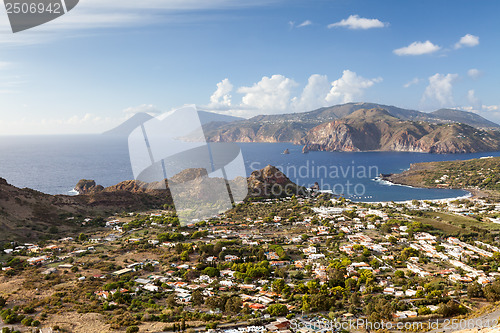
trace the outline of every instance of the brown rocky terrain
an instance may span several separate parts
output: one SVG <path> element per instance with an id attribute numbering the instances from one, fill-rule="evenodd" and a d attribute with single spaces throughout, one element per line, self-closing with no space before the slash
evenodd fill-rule
<path id="1" fill-rule="evenodd" d="M 404 121 L 392 116 L 384 109 L 372 109 L 370 110 L 359 110 L 341 119 L 320 125 L 310 130 L 304 138 L 299 141 L 309 150 L 334 151 L 396 151 L 438 153 L 466 153 L 486 151 L 500 151 L 500 132 L 481 130 L 462 124 L 432 124 L 424 122 Z"/>
<path id="2" fill-rule="evenodd" d="M 304 145 L 304 150 L 345 151 L 394 151 L 440 153 L 465 153 L 500 150 L 500 126 L 472 113 L 455 110 L 439 110 L 432 113 L 428 113 L 369 103 L 351 103 L 302 113 L 260 116 L 233 123 L 217 125 L 212 124 L 204 127 L 207 140 L 214 142 L 287 142 Z"/>
<path id="3" fill-rule="evenodd" d="M 276 167 L 269 165 L 260 170 L 253 171 L 251 175 L 248 179 L 249 196 L 261 197 L 290 195 L 305 194 L 305 188 L 299 186 L 294 183 Z"/>
<path id="4" fill-rule="evenodd" d="M 118 212 L 129 211 L 140 211 L 158 208 L 173 204 L 167 184 L 166 190 L 161 182 L 153 183 L 143 183 L 133 180 L 124 181 L 106 188 L 97 184 L 92 180 L 81 180 L 75 187 L 81 194 L 76 196 L 58 195 L 49 195 L 30 189 L 20 189 L 8 184 L 6 180 L 0 178 L 0 226 L 2 230 L 0 237 L 0 243 L 11 240 L 26 241 L 44 238 L 54 238 L 62 235 L 77 234 L 82 231 L 82 219 L 86 217 L 106 217 Z M 304 189 L 296 185 L 286 177 L 283 173 L 273 166 L 268 166 L 261 170 L 256 171 L 246 180 L 248 187 L 248 196 L 256 196 L 263 197 L 288 195 L 304 193 Z M 206 175 L 206 171 L 201 169 L 189 169 L 173 177 L 169 182 L 190 182 L 190 186 L 186 187 L 185 196 L 194 200 L 203 199 L 202 196 L 214 196 L 212 180 L 201 176 Z M 232 193 L 235 198 L 243 199 L 247 193 Z M 234 180 L 235 183 L 245 182 L 244 178 Z M 200 191 L 193 187 L 202 186 Z"/>
<path id="5" fill-rule="evenodd" d="M 124 190 L 92 192 L 76 196 L 56 195 L 49 195 L 27 188 L 21 189 L 8 184 L 6 180 L 0 178 L 0 226 L 2 230 L 0 237 L 0 243 L 9 240 L 25 241 L 43 238 L 52 238 L 78 232 L 82 229 L 81 217 L 105 217 L 117 212 L 139 210 L 161 206 L 169 201 L 166 196 L 160 197 L 145 193 L 136 193 Z"/>

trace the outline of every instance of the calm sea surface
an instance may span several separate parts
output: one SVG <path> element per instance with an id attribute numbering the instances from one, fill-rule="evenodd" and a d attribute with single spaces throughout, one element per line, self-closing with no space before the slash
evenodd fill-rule
<path id="1" fill-rule="evenodd" d="M 317 181 L 323 190 L 331 190 L 354 200 L 371 201 L 395 201 L 415 199 L 438 199 L 465 196 L 467 192 L 459 190 L 435 189 L 421 189 L 387 184 L 376 179 L 380 173 L 394 173 L 403 171 L 413 163 L 433 161 L 460 160 L 490 156 L 500 156 L 500 152 L 488 153 L 438 155 L 417 153 L 376 152 L 358 153 L 319 152 L 301 153 L 301 147 L 290 144 L 245 143 L 240 144 L 248 174 L 269 164 L 277 166 L 299 185 L 310 186 Z M 124 180 L 133 179 L 126 139 L 96 135 L 73 136 L 44 136 L 0 137 L 0 176 L 15 186 L 32 188 L 50 194 L 72 194 L 73 186 L 81 179 L 94 179 L 99 185 L 110 186 Z M 285 149 L 289 150 L 290 154 L 282 154 Z"/>

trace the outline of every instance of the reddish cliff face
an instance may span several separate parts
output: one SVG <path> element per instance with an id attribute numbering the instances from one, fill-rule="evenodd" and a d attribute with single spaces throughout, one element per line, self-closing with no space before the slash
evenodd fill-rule
<path id="1" fill-rule="evenodd" d="M 259 170 L 253 171 L 247 181 L 248 182 L 249 196 L 262 197 L 274 196 L 276 197 L 290 195 L 296 195 L 305 193 L 305 189 L 299 186 L 294 183 L 278 169 L 273 166 L 269 165 L 264 168 Z"/>
<path id="2" fill-rule="evenodd" d="M 354 144 L 354 137 L 355 137 L 353 129 L 340 121 L 336 121 L 321 125 L 311 130 L 300 142 L 305 145 L 306 149 L 310 151 L 312 150 L 327 151 L 345 151 L 352 152 L 361 150 Z"/>
<path id="3" fill-rule="evenodd" d="M 461 153 L 500 150 L 500 137 L 499 126 L 471 113 L 454 110 L 443 110 L 433 113 L 428 113 L 401 109 L 389 106 L 365 103 L 346 104 L 346 105 L 320 109 L 310 112 L 278 115 L 260 116 L 241 122 L 206 128 L 207 140 L 217 142 L 288 142 L 304 145 L 304 151 L 314 150 L 335 151 L 394 151 L 440 153 Z"/>
<path id="4" fill-rule="evenodd" d="M 433 124 L 421 122 L 402 121 L 392 116 L 385 110 L 372 109 L 374 110 L 360 110 L 342 119 L 319 125 L 310 130 L 300 142 L 308 150 L 333 151 L 397 151 L 435 153 L 465 153 L 487 151 L 500 151 L 500 131 L 484 131 L 462 124 Z"/>
<path id="5" fill-rule="evenodd" d="M 88 194 L 103 191 L 104 187 L 100 185 L 96 185 L 96 183 L 94 180 L 90 180 L 82 179 L 77 184 L 74 189 L 75 190 L 80 194 Z"/>

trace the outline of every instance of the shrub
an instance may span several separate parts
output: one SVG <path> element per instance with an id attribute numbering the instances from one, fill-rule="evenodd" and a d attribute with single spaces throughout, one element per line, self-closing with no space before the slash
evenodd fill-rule
<path id="1" fill-rule="evenodd" d="M 27 326 L 31 326 L 32 322 L 33 322 L 33 318 L 29 317 L 25 317 L 27 318 L 24 318 L 21 322 L 22 325 Z"/>

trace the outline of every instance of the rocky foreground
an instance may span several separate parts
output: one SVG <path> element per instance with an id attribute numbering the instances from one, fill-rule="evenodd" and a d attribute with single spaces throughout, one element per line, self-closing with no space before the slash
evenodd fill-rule
<path id="1" fill-rule="evenodd" d="M 11 185 L 4 179 L 0 179 L 0 227 L 2 231 L 0 235 L 0 243 L 9 240 L 27 241 L 55 237 L 62 232 L 77 232 L 81 231 L 81 225 L 73 223 L 72 216 L 102 217 L 125 211 L 142 211 L 171 206 L 173 202 L 168 187 L 168 182 L 149 183 L 145 184 L 131 179 L 106 188 L 98 184 L 93 180 L 80 180 L 75 188 L 80 194 L 75 196 L 45 194 L 31 189 L 21 189 Z M 304 189 L 296 185 L 275 167 L 269 165 L 262 169 L 254 171 L 247 179 L 242 178 L 238 180 L 248 184 L 248 197 L 273 197 L 305 193 Z M 179 182 L 188 181 L 206 175 L 206 171 L 197 169 L 183 172 L 173 177 L 169 182 Z M 187 195 L 195 195 L 195 189 L 187 188 Z"/>

